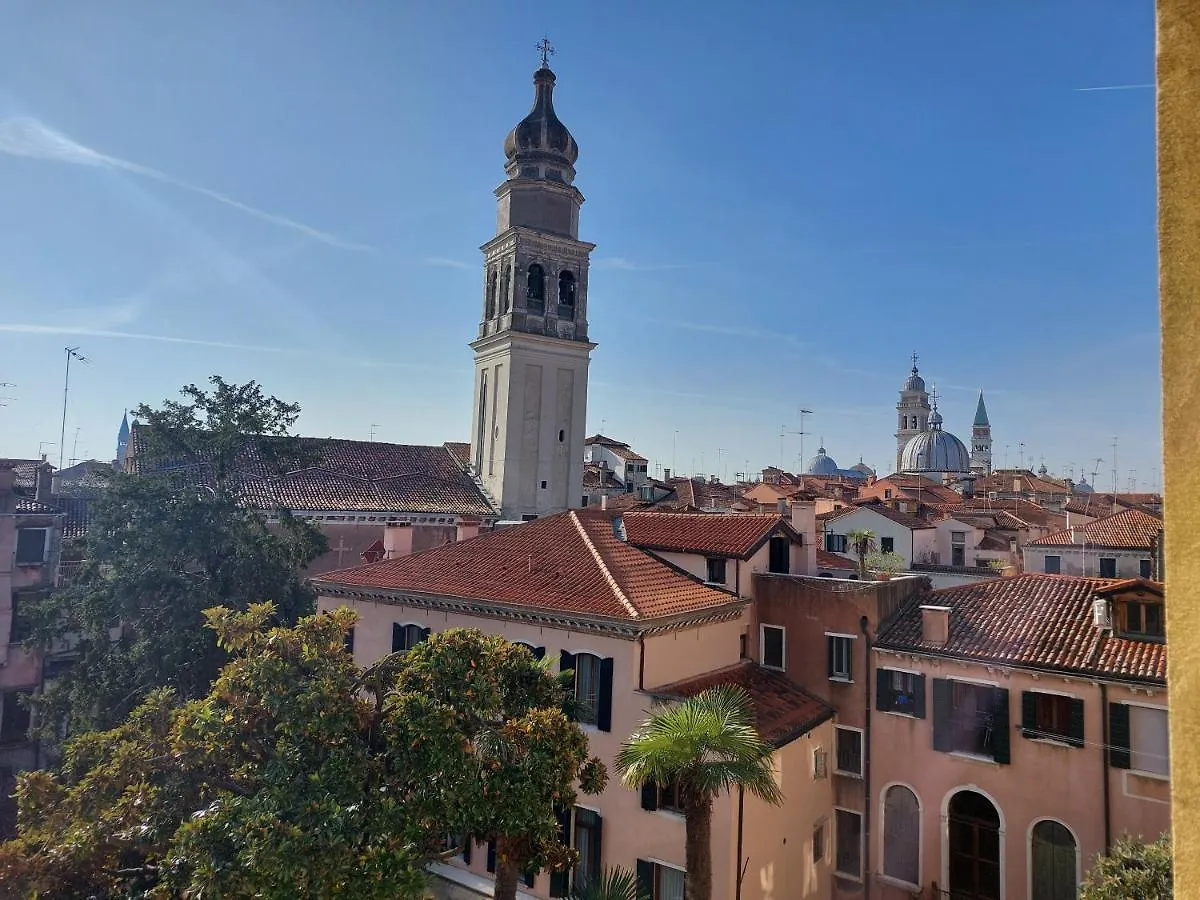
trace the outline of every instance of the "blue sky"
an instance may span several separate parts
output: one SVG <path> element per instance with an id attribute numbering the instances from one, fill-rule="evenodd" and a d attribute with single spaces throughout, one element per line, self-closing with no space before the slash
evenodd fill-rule
<path id="1" fill-rule="evenodd" d="M 1119 486 L 1157 481 L 1160 453 L 1153 123 L 1153 9 L 1150 0 L 1064 0 L 1006 3 L 762 3 L 738 19 L 727 4 L 617 3 L 582 5 L 366 2 L 339 4 L 309 0 L 185 3 L 8 0 L 0 40 L 0 383 L 1 455 L 28 456 L 59 438 L 64 346 L 78 344 L 92 362 L 73 371 L 65 456 L 110 458 L 121 410 L 217 372 L 303 404 L 303 433 L 422 444 L 468 437 L 474 332 L 482 309 L 479 246 L 495 232 L 494 188 L 503 178 L 502 138 L 530 107 L 536 42 L 546 32 L 558 49 L 556 108 L 580 144 L 581 238 L 595 242 L 589 311 L 594 341 L 588 426 L 625 439 L 660 465 L 731 475 L 780 462 L 780 431 L 799 431 L 798 408 L 809 408 L 805 456 L 823 439 L 838 463 L 892 467 L 897 392 L 916 349 L 924 376 L 939 385 L 947 427 L 967 439 L 978 388 L 986 389 L 999 463 L 1042 457 L 1054 471 L 1101 469 L 1100 486 L 1111 487 L 1112 437 L 1119 437 Z M 795 468 L 800 438 L 785 436 L 783 461 Z"/>

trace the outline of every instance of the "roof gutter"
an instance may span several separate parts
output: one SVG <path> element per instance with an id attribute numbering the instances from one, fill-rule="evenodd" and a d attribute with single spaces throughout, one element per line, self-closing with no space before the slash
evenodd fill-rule
<path id="1" fill-rule="evenodd" d="M 1151 679 L 1123 678 L 1106 672 L 1082 670 L 1051 666 L 1033 666 L 1013 662 L 1008 660 L 966 656 L 932 652 L 923 648 L 911 648 L 897 647 L 876 643 L 874 649 L 899 655 L 917 656 L 1003 668 L 1035 673 L 1049 673 L 1080 678 L 1100 683 L 1102 679 L 1109 683 L 1125 686 L 1130 685 L 1160 689 L 1166 689 L 1166 682 Z"/>

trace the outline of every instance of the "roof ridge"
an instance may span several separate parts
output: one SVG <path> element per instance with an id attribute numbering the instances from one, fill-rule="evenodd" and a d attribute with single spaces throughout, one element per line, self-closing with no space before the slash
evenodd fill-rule
<path id="1" fill-rule="evenodd" d="M 571 510 L 568 514 L 587 549 L 596 563 L 616 598 L 633 618 L 641 618 L 638 610 L 625 594 L 600 553 L 583 526 L 575 510 Z"/>

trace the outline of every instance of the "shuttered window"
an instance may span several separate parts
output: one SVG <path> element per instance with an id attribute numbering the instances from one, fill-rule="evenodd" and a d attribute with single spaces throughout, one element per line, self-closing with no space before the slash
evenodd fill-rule
<path id="1" fill-rule="evenodd" d="M 1001 688 L 950 679 L 933 679 L 934 724 L 933 749 L 943 752 L 955 752 L 990 758 L 997 763 L 1010 763 L 1009 704 L 1008 690 Z"/>
<path id="2" fill-rule="evenodd" d="M 1059 741 L 1077 747 L 1084 746 L 1084 700 L 1063 695 L 1025 690 L 1022 694 L 1022 717 L 1021 724 L 1022 734 L 1027 738 Z"/>
<path id="3" fill-rule="evenodd" d="M 581 723 L 595 725 L 600 731 L 611 732 L 613 675 L 614 667 L 612 658 L 604 658 L 588 653 L 573 654 L 564 650 L 560 656 L 560 671 L 574 670 L 575 674 L 575 700 L 578 706 L 577 719 Z"/>
<path id="4" fill-rule="evenodd" d="M 876 707 L 878 711 L 899 713 L 917 718 L 926 718 L 926 677 L 921 674 L 881 668 L 876 670 Z"/>
<path id="5" fill-rule="evenodd" d="M 406 652 L 429 637 L 431 630 L 415 624 L 409 624 L 393 623 L 391 652 Z"/>

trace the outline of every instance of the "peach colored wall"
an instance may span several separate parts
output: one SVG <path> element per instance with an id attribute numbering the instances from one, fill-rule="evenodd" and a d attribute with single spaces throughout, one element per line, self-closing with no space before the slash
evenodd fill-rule
<path id="1" fill-rule="evenodd" d="M 361 553 L 374 543 L 384 538 L 384 522 L 346 523 L 319 521 L 315 522 L 327 539 L 330 550 L 310 563 L 303 573 L 309 578 L 335 570 L 362 565 Z M 456 527 L 452 525 L 418 525 L 411 527 L 413 538 L 413 553 L 437 547 L 456 540 Z M 340 546 L 347 548 L 340 553 L 335 549 Z"/>
<path id="2" fill-rule="evenodd" d="M 1057 819 L 1071 829 L 1077 840 L 1080 872 L 1086 872 L 1095 856 L 1104 851 L 1103 748 L 1104 716 L 1098 686 L 1090 681 L 951 662 L 942 662 L 878 652 L 876 665 L 925 673 L 927 717 L 921 720 L 894 713 L 873 712 L 872 751 L 874 810 L 869 856 L 871 872 L 881 868 L 882 803 L 885 787 L 900 782 L 914 790 L 921 804 L 921 878 L 927 888 L 934 880 L 947 889 L 943 855 L 945 806 L 954 791 L 968 786 L 990 796 L 1002 815 L 1002 862 L 1006 899 L 1027 897 L 1029 837 L 1031 827 L 1042 818 Z M 1011 763 L 1004 765 L 933 750 L 932 678 L 955 678 L 992 683 L 1009 691 Z M 1152 839 L 1169 828 L 1168 780 L 1115 769 L 1108 772 L 1112 839 L 1128 833 Z M 1019 732 L 1022 690 L 1068 693 L 1085 701 L 1085 747 L 1075 748 L 1027 739 Z M 1108 687 L 1109 701 L 1166 706 L 1165 690 L 1150 696 L 1116 685 Z M 908 892 L 881 884 L 878 900 L 908 900 Z"/>
<path id="3" fill-rule="evenodd" d="M 770 542 L 768 541 L 747 560 L 728 559 L 726 567 L 726 578 L 725 587 L 745 598 L 753 598 L 754 584 L 753 573 L 768 573 L 770 560 Z M 707 578 L 707 557 L 700 554 L 651 551 L 657 556 L 703 580 Z M 790 547 L 789 560 L 790 574 L 807 574 L 808 560 L 807 548 L 803 545 L 793 543 Z"/>
<path id="4" fill-rule="evenodd" d="M 642 684 L 649 690 L 737 663 L 740 657 L 740 638 L 745 628 L 745 613 L 735 620 L 657 634 L 645 638 L 645 665 Z"/>

